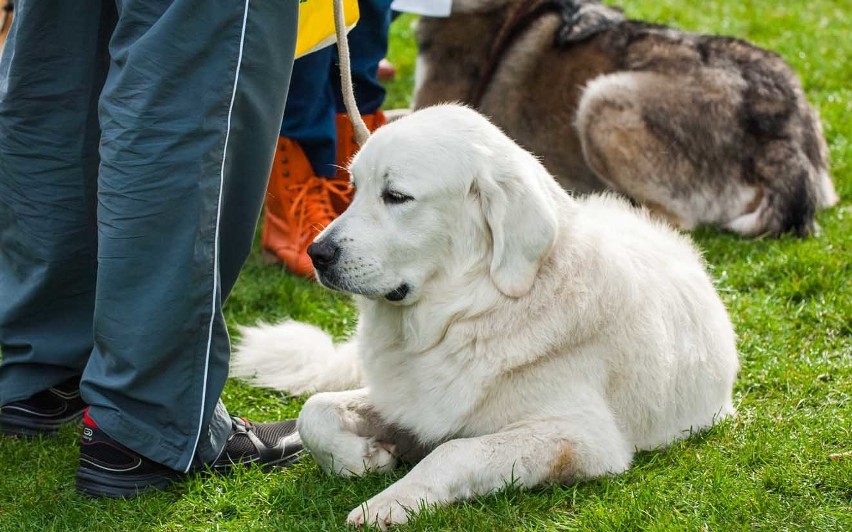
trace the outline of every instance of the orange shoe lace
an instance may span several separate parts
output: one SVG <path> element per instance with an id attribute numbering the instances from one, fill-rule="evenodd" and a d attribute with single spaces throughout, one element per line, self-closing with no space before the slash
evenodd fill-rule
<path id="1" fill-rule="evenodd" d="M 295 221 L 296 225 L 294 232 L 299 235 L 299 242 L 301 250 L 306 250 L 316 236 L 330 223 L 336 218 L 337 214 L 332 205 L 332 196 L 344 199 L 348 197 L 350 187 L 347 183 L 325 177 L 311 176 L 302 182 L 287 186 L 287 189 L 293 192 L 293 199 L 290 209 L 290 219 Z"/>

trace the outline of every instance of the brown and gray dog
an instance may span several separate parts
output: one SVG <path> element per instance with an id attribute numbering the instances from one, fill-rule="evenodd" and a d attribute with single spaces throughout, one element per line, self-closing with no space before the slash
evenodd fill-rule
<path id="1" fill-rule="evenodd" d="M 778 55 L 735 38 L 700 35 L 625 18 L 622 13 L 595 0 L 455 0 L 449 19 L 421 18 L 417 32 L 419 48 L 414 105 L 415 109 L 451 100 L 465 103 L 487 115 L 514 139 L 538 156 L 566 189 L 580 193 L 616 189 L 683 230 L 710 223 L 746 236 L 775 235 L 790 231 L 804 236 L 816 231 L 815 212 L 839 201 L 828 173 L 827 148 L 817 113 L 807 102 L 797 75 Z"/>

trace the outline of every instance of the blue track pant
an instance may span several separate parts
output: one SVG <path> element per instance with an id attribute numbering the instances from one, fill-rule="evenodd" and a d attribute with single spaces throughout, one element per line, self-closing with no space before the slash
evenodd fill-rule
<path id="1" fill-rule="evenodd" d="M 295 43 L 298 0 L 16 0 L 15 17 L 0 68 L 0 404 L 20 399 L 82 373 L 82 395 L 94 420 L 114 439 L 151 459 L 182 471 L 218 455 L 230 430 L 230 419 L 218 399 L 228 374 L 229 342 L 221 308 L 249 251 L 263 198 L 284 108 Z"/>

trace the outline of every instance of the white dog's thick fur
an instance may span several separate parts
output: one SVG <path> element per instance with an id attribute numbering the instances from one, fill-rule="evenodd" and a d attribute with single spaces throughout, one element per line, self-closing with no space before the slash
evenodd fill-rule
<path id="1" fill-rule="evenodd" d="M 474 111 L 446 104 L 416 112 L 377 131 L 353 161 L 351 169 L 357 192 L 351 207 L 315 240 L 327 251 L 325 263 L 316 270 L 323 285 L 357 294 L 360 318 L 354 341 L 334 350 L 328 337 L 295 322 L 245 332 L 246 340 L 236 355 L 241 375 L 259 374 L 261 383 L 293 391 L 366 385 L 362 390 L 319 393 L 306 401 L 298 427 L 306 445 L 323 469 L 345 475 L 388 470 L 400 459 L 428 453 L 406 476 L 350 513 L 349 522 L 402 523 L 423 504 L 443 504 L 496 490 L 513 481 L 523 488 L 624 472 L 636 450 L 661 447 L 734 413 L 731 394 L 738 363 L 733 327 L 697 252 L 686 238 L 613 196 L 569 198 L 538 161 Z M 361 371 L 351 361 L 356 351 Z"/>

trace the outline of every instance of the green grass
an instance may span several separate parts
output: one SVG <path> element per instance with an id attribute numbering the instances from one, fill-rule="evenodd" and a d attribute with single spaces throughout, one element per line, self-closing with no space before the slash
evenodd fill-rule
<path id="1" fill-rule="evenodd" d="M 703 250 L 738 331 L 742 368 L 735 391 L 739 417 L 665 451 L 639 454 L 634 468 L 625 474 L 568 487 L 552 487 L 525 492 L 512 489 L 471 502 L 429 512 L 415 519 L 406 529 L 425 530 L 852 530 L 852 457 L 832 461 L 830 454 L 852 451 L 852 209 L 846 202 L 820 215 L 821 236 L 804 241 L 787 237 L 776 240 L 747 241 L 711 230 L 699 230 L 693 236 Z M 252 469 L 228 478 L 195 477 L 167 491 L 130 501 L 89 500 L 73 491 L 77 432 L 71 427 L 56 438 L 24 442 L 0 438 L 0 530 L 338 530 L 349 510 L 405 473 L 348 480 L 326 477 L 310 458 L 290 470 L 267 474 Z M 831 150 L 833 177 L 842 198 L 852 198 L 852 5 L 848 0 L 732 0 L 699 2 L 621 0 L 629 16 L 671 24 L 690 30 L 738 35 L 780 52 L 801 74 L 810 99 L 820 109 Z M 231 326 L 287 316 L 321 325 L 340 338 L 350 332 L 356 317 L 348 300 L 263 264 L 255 252 L 225 309 Z M 223 397 L 230 410 L 261 421 L 296 415 L 302 400 L 230 382 Z M 400 70 L 400 79 L 390 86 L 387 108 L 403 106 L 409 100 L 414 54 L 410 16 L 394 23 L 391 58 Z"/>

